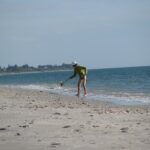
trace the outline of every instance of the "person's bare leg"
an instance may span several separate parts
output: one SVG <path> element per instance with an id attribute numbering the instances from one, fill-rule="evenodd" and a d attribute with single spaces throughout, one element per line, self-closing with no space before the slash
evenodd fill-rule
<path id="1" fill-rule="evenodd" d="M 82 81 L 82 79 L 79 79 L 78 84 L 77 91 L 77 95 L 75 95 L 79 97 L 80 95 L 80 88 Z"/>
<path id="2" fill-rule="evenodd" d="M 87 94 L 86 83 L 86 75 L 83 80 L 83 84 L 84 92 L 84 96 L 88 95 Z"/>

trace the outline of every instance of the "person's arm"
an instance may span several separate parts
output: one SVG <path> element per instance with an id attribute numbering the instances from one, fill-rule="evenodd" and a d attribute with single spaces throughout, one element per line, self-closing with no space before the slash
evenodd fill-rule
<path id="1" fill-rule="evenodd" d="M 76 75 L 76 74 L 75 70 L 73 75 L 69 77 L 69 79 L 73 79 Z"/>

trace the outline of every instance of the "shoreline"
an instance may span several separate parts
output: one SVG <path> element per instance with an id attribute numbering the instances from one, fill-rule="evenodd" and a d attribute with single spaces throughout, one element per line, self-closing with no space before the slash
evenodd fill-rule
<path id="1" fill-rule="evenodd" d="M 72 94 L 74 93 L 62 93 L 65 91 L 58 91 L 57 87 L 55 91 L 55 87 L 49 87 L 46 85 L 36 85 L 32 84 L 26 85 L 21 84 L 23 85 L 1 85 L 0 88 L 5 88 L 20 89 L 30 91 L 30 90 L 35 91 L 49 92 L 54 94 L 64 96 L 64 97 L 67 96 L 71 98 L 74 98 L 77 97 Z M 138 100 L 132 101 L 134 100 L 129 101 L 125 100 L 118 100 L 118 97 L 116 97 L 116 100 L 106 99 L 101 97 L 99 98 L 95 98 L 91 96 L 90 97 L 91 92 L 89 95 L 89 96 L 84 97 L 83 95 L 78 99 L 84 99 L 84 100 L 93 102 L 94 101 L 99 102 L 106 103 L 118 106 L 145 106 L 150 105 L 150 102 L 143 102 Z"/>
<path id="2" fill-rule="evenodd" d="M 71 70 L 68 69 L 66 70 L 53 70 L 49 71 L 51 70 L 47 71 L 35 71 L 23 72 L 8 72 L 0 73 L 0 76 L 10 75 L 14 75 L 27 74 L 31 74 L 34 73 L 32 74 L 36 73 L 34 74 L 39 73 L 43 73 L 44 72 L 44 73 L 48 72 L 46 73 L 51 72 L 69 72 L 73 70 L 69 69 Z"/>
<path id="3" fill-rule="evenodd" d="M 60 150 L 64 150 L 68 149 L 75 150 L 97 150 L 101 149 L 106 150 L 119 150 L 124 149 L 139 150 L 143 149 L 145 150 L 149 150 L 150 144 L 150 105 L 120 106 L 105 102 L 94 100 L 82 100 L 75 97 L 61 95 L 46 91 L 40 91 L 25 89 L 21 89 L 5 87 L 0 87 L 0 122 L 1 120 L 0 129 L 0 145 L 3 150 L 42 150 L 40 149 L 49 150 L 53 149 Z"/>

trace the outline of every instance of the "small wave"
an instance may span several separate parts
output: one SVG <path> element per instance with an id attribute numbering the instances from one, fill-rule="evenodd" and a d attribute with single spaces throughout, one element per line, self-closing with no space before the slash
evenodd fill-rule
<path id="1" fill-rule="evenodd" d="M 44 91 L 48 90 L 47 87 L 42 86 L 38 85 L 20 85 L 19 87 L 24 89 L 28 89 L 39 90 L 44 90 Z"/>
<path id="2" fill-rule="evenodd" d="M 40 85 L 31 84 L 29 85 L 15 85 L 9 86 L 5 85 L 5 87 L 10 87 L 14 88 L 12 87 L 24 89 L 35 90 L 42 91 L 46 91 L 50 92 L 64 95 L 68 95 L 72 96 L 75 95 L 75 89 L 73 88 L 66 87 L 62 87 L 57 84 L 52 84 L 48 85 L 50 84 L 46 84 Z"/>
<path id="3" fill-rule="evenodd" d="M 104 93 L 96 94 L 90 93 L 88 97 L 88 98 L 97 100 L 101 100 L 114 103 L 117 104 L 129 105 L 136 104 L 145 104 L 149 103 L 150 105 L 150 96 L 148 95 L 143 94 L 145 93 L 128 93 L 122 92 L 116 93 L 112 92 L 114 93 L 106 93 L 108 94 Z"/>

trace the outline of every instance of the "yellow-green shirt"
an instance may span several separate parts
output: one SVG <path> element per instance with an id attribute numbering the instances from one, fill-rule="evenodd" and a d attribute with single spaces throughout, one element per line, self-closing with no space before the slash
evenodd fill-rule
<path id="1" fill-rule="evenodd" d="M 76 76 L 77 73 L 82 79 L 85 75 L 87 75 L 88 72 L 86 67 L 82 66 L 78 66 L 78 65 L 74 67 L 74 72 L 73 76 L 69 77 L 72 78 Z"/>

